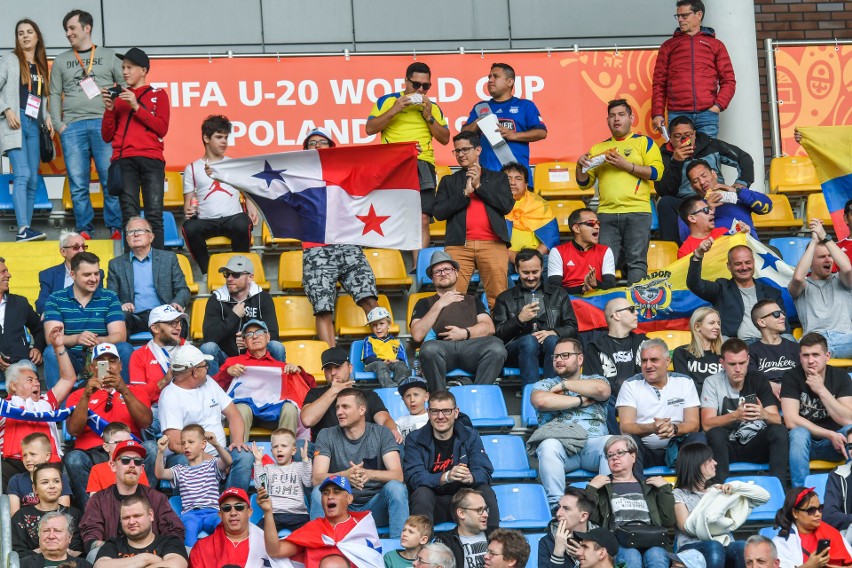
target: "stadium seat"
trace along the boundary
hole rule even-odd
[[[524,483],[492,486],[497,498],[499,509],[501,513],[500,528],[522,530],[540,530],[547,527],[551,519],[550,511],[543,487],[538,484]]]
[[[0,176],[0,211],[14,211],[14,205],[12,201],[13,184],[14,174],[4,174]]]
[[[765,472],[769,470],[768,464],[761,464],[746,462],[734,462],[729,464],[729,472],[734,473],[742,473]]]
[[[776,194],[771,194],[767,196],[772,202],[773,206],[771,211],[764,215],[752,214],[752,220],[756,229],[779,230],[779,231],[794,230],[801,228],[802,224],[800,219],[795,218],[789,201],[786,195]]]
[[[534,169],[534,184],[535,192],[547,199],[556,198],[574,198],[593,197],[595,188],[581,189],[575,179],[576,163],[567,161],[565,162],[543,162],[536,165]]]
[[[660,476],[671,475],[675,473],[675,469],[665,466],[654,466],[643,469],[643,473],[645,477],[656,476]]]
[[[245,252],[236,253],[231,252],[227,253],[219,253],[211,255],[208,270],[208,290],[213,291],[225,285],[225,279],[219,271],[220,268],[226,265],[228,261],[232,256],[241,255],[246,257],[252,262],[255,271],[254,276],[254,282],[264,290],[268,292],[271,286],[267,280],[265,275],[260,257],[257,253]]]
[[[809,195],[807,199],[806,212],[806,223],[809,223],[813,219],[818,219],[827,227],[833,227],[833,221],[828,210],[824,194],[820,192]]]
[[[811,241],[811,237],[779,237],[769,240],[768,244],[779,251],[784,262],[789,265],[795,267],[808,245]]]
[[[446,220],[441,220],[433,219],[429,226],[430,235],[433,239],[441,241],[445,238],[446,234]]]
[[[200,298],[196,298],[192,304],[192,308],[190,314],[190,332],[189,339],[192,341],[201,341],[203,338],[203,326],[204,314],[206,306],[209,297],[204,297]]]
[[[257,502],[257,497],[256,493],[252,493],[250,497],[250,505],[252,512],[250,519],[251,524],[255,525],[263,519],[263,510],[259,506]]]
[[[529,466],[529,462],[523,438],[519,436],[505,435],[492,435],[481,437],[486,452],[494,468],[492,479],[533,479],[537,478],[537,472]]]
[[[132,344],[137,344],[150,341],[153,336],[149,331],[143,331],[130,335],[128,338],[128,342]]]
[[[784,156],[771,159],[769,175],[769,185],[771,193],[794,194],[799,194],[817,192],[822,189],[814,167],[809,157],[805,156]]]
[[[410,413],[403,399],[394,386],[389,388],[376,388],[374,391],[381,399],[388,411],[391,417],[395,422],[399,417],[409,415]]]
[[[361,355],[363,348],[364,340],[355,340],[350,346],[350,350],[349,359],[352,366],[352,371],[351,376],[355,381],[366,380],[375,380],[376,378],[375,373],[365,371],[365,365],[361,359]]]
[[[172,248],[184,248],[184,240],[180,231],[179,230],[173,213],[169,211],[164,211],[163,214],[164,236],[164,246]]]
[[[410,325],[411,320],[414,307],[419,300],[423,298],[429,297],[434,295],[434,292],[419,292],[415,293],[409,294],[407,302],[407,314],[406,325]]]
[[[366,315],[363,309],[357,305],[351,296],[349,294],[337,296],[334,316],[336,333],[340,336],[365,336],[371,333],[370,327],[366,324]],[[391,316],[391,324],[388,332],[393,335],[398,335],[400,331],[400,326],[393,321],[393,313],[387,296],[379,293],[378,300],[378,305],[387,309]]]
[[[772,539],[776,536],[780,530],[780,528],[776,528],[772,526],[762,527],[758,532],[758,534],[767,538]]]
[[[418,290],[426,286],[432,286],[432,281],[429,275],[426,274],[426,270],[430,263],[432,254],[443,249],[443,247],[428,247],[420,250],[418,254],[417,264],[415,270],[415,274],[416,286]]]
[[[174,511],[178,516],[182,513],[182,499],[180,495],[174,495],[168,498],[169,503]]]
[[[811,460],[809,464],[809,468],[811,472],[818,471],[830,471],[844,464],[846,462],[840,461],[835,462],[823,460]]]
[[[187,284],[191,294],[194,295],[198,294],[199,290],[199,285],[195,280],[189,258],[182,254],[177,254],[178,263],[185,276]]]
[[[402,548],[401,544],[399,539],[386,539],[382,538],[380,540],[382,548],[382,553],[386,554],[391,551],[396,550],[401,550]]]
[[[452,174],[452,170],[450,166],[442,165],[435,165],[436,172],[437,184],[440,184],[441,179],[445,176]]]
[[[824,502],[825,492],[829,473],[821,473],[819,474],[812,474],[807,476],[804,483],[804,487],[813,487],[821,502]]]
[[[318,384],[323,384],[325,380],[321,362],[321,353],[330,347],[324,341],[314,340],[305,340],[303,341],[288,341],[282,342],[285,348],[288,362],[294,363],[300,366],[307,372],[314,376]]]
[[[306,296],[274,296],[273,301],[279,326],[279,336],[280,340],[295,339],[310,339],[316,336],[315,318],[313,314],[313,307]]]
[[[659,331],[652,331],[647,333],[647,338],[659,338],[665,341],[669,348],[670,352],[674,350],[677,347],[691,343],[691,332],[682,330],[661,330]]]
[[[575,487],[580,489],[584,489],[588,486],[588,481],[576,481],[569,484],[571,487]],[[594,475],[592,476],[596,475],[598,474],[592,474]]]
[[[522,394],[521,411],[521,422],[524,427],[537,427],[538,423],[536,411],[531,402],[531,395],[534,385],[530,384],[524,386]]]
[[[768,502],[760,506],[753,509],[747,518],[747,522],[770,522],[774,520],[777,510],[783,506],[785,495],[784,489],[780,482],[776,477],[767,475],[768,476],[752,476],[730,477],[725,481],[737,481],[755,484],[769,492],[770,498]]]
[[[94,210],[103,210],[104,197],[100,183],[97,176],[97,172],[93,164],[91,170],[91,174],[89,188],[90,199]],[[70,185],[67,175],[64,180],[64,184],[62,198],[63,208],[67,211],[73,210],[73,205],[70,192]],[[0,210],[2,210],[2,205],[0,205]]]
[[[38,183],[35,195],[34,211],[45,211],[49,212],[53,210],[53,205],[49,198],[45,181],[43,177],[39,175],[38,178]]]
[[[163,208],[182,208],[184,203],[183,186],[182,173],[167,171],[165,174],[165,190],[163,200]]]
[[[676,243],[667,241],[655,241],[650,241],[647,255],[648,271],[649,274],[657,270],[663,269],[677,260],[677,252],[678,248]]]
[[[534,534],[526,534],[524,535],[530,548],[530,554],[525,568],[538,568],[538,557],[539,541],[546,535],[543,533],[536,533]]]
[[[302,243],[298,239],[282,238],[274,238],[266,222],[262,222],[261,239],[263,246],[268,247],[297,246]]]
[[[466,385],[450,387],[450,391],[455,396],[458,408],[470,417],[475,428],[510,428],[514,426],[514,419],[509,416],[501,389],[495,385]]]
[[[549,204],[553,211],[556,218],[560,233],[565,234],[571,234],[571,228],[567,221],[573,211],[586,207],[586,204],[580,200],[551,200]]]
[[[222,236],[216,236],[205,240],[205,244],[207,245],[208,249],[215,248],[222,248],[231,249],[232,242],[230,238]]]
[[[364,249],[364,254],[375,276],[376,284],[378,288],[401,288],[406,289],[412,285],[412,279],[408,274],[401,252],[397,250],[385,249]]]
[[[658,213],[656,203],[652,198],[650,202],[651,206],[651,212],[652,218],[651,227],[651,231],[656,231],[660,229]]]
[[[282,252],[279,259],[278,280],[279,289],[283,292],[290,291],[298,291],[303,292],[302,286],[303,266],[303,252],[300,248],[299,250],[287,251]]]

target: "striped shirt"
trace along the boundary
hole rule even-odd
[[[218,468],[219,458],[207,460],[196,466],[182,465],[176,465],[171,468],[182,502],[182,514],[194,509],[213,509],[218,510],[219,486],[219,480],[225,479],[225,473]]]
[[[125,321],[120,302],[116,293],[108,289],[98,288],[94,291],[93,296],[84,308],[74,296],[74,287],[73,285],[51,294],[46,303],[43,318],[44,322],[56,321],[64,323],[64,335],[75,335],[86,331],[90,331],[101,337],[108,336],[107,326],[111,323]],[[79,352],[83,351],[83,346],[77,345],[70,349]]]

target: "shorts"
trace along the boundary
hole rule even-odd
[[[436,193],[436,173],[435,166],[428,162],[422,160],[418,160],[418,171],[420,187],[421,205],[422,213],[431,217],[434,205]]]
[[[303,253],[303,287],[313,307],[314,315],[326,312],[333,312],[337,295],[336,284],[339,280],[344,290],[352,296],[356,303],[367,297],[378,297],[374,275],[361,248],[354,245],[328,245],[306,249]]]

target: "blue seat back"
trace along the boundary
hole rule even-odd
[[[789,265],[795,267],[798,262],[804,254],[804,252],[811,240],[809,237],[778,237],[769,240],[769,245],[775,248],[779,251],[784,262]]]
[[[819,496],[820,502],[824,502],[826,486],[829,473],[822,473],[818,474],[812,474],[807,476],[805,480],[805,487],[814,487],[815,492]]]
[[[395,420],[402,416],[406,416],[410,414],[408,409],[403,399],[399,394],[396,388],[392,387],[388,388],[378,388],[373,391],[381,398],[391,417]]]
[[[257,497],[256,493],[252,493],[250,497],[250,505],[252,510],[252,514],[250,518],[250,524],[256,524],[263,519],[263,512],[257,503]]]
[[[13,182],[14,178],[13,174],[2,174],[0,177],[0,211],[10,211],[14,210],[14,205],[12,200]]]
[[[501,389],[496,385],[468,385],[451,387],[450,391],[454,394],[459,409],[470,417],[475,427],[510,427],[514,425],[514,420],[509,417]]]
[[[538,568],[538,556],[539,542],[545,535],[545,533],[537,533],[533,534],[526,534],[524,535],[530,547],[530,555],[525,568]]]
[[[34,210],[39,211],[52,211],[53,205],[49,198],[45,180],[40,174],[38,177],[38,184],[36,190],[34,205]]]
[[[654,231],[659,230],[660,227],[658,214],[656,204],[652,198],[650,202],[651,206],[651,230]]]
[[[769,493],[770,497],[768,502],[753,509],[747,518],[747,522],[769,522],[774,520],[777,510],[783,506],[785,495],[784,489],[780,482],[775,476],[752,476],[730,477],[725,481],[738,481],[748,483],[753,483],[764,489]]]
[[[390,551],[402,549],[399,539],[380,539],[382,547],[382,553],[386,554]]]
[[[521,417],[522,425],[528,427],[533,427],[538,426],[538,421],[535,409],[531,402],[531,394],[533,390],[533,384],[529,384],[524,386],[522,394],[521,413]]]
[[[524,441],[520,436],[504,435],[481,436],[484,448],[494,468],[493,479],[533,479],[537,476],[535,470],[531,469],[525,447]]]
[[[444,250],[443,247],[428,247],[420,250],[418,254],[418,258],[415,273],[415,283],[418,290],[425,286],[432,286],[433,284],[431,278],[426,272],[431,260],[432,254],[437,251]]]
[[[180,515],[182,512],[182,500],[180,495],[174,495],[169,498],[169,503],[177,515]]]
[[[551,515],[543,486],[536,484],[524,483],[493,486],[501,514],[500,527],[521,530],[540,530],[546,528],[551,519]]]

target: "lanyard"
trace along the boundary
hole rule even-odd
[[[84,77],[88,77],[91,73],[92,68],[93,64],[96,47],[93,43],[88,67],[85,72]],[[73,50],[76,57],[81,68],[83,68],[83,63],[79,55],[76,50]]]
[[[29,70],[29,64],[27,65],[28,69],[27,80],[28,90],[31,94],[32,90],[32,74]],[[41,74],[37,71],[38,81],[38,88],[37,95],[40,96],[42,88],[42,78]],[[36,68],[37,70],[37,65]]]

